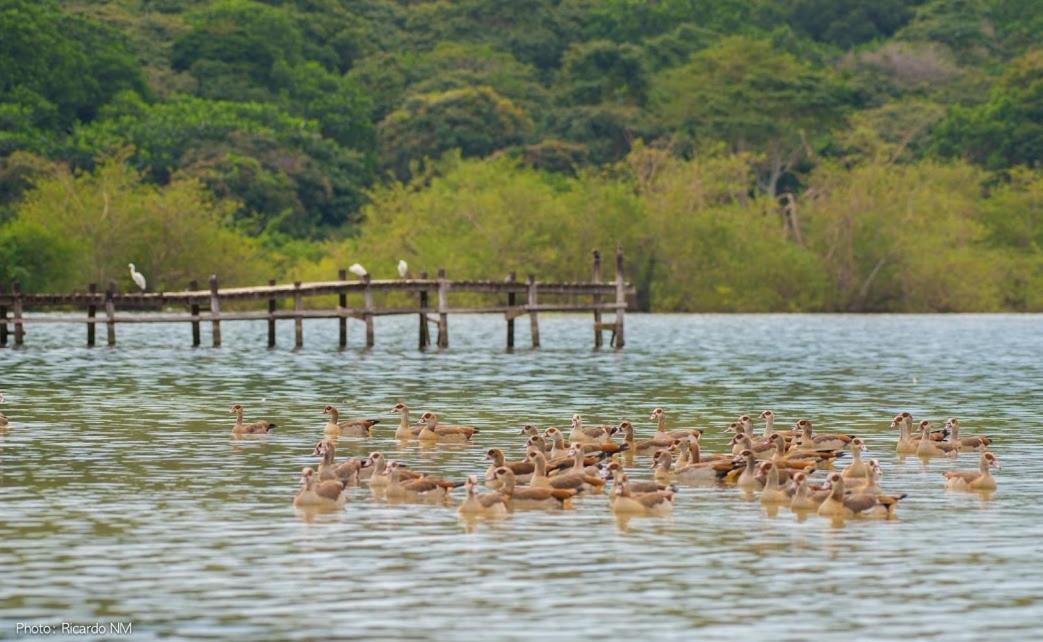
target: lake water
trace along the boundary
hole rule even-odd
[[[699,639],[738,635],[777,640],[929,637],[941,640],[1022,640],[1043,638],[1043,520],[1041,516],[1043,373],[1043,316],[918,316],[630,315],[625,352],[592,352],[589,317],[563,316],[541,318],[543,350],[503,353],[503,319],[452,317],[450,351],[417,353],[415,319],[377,319],[377,348],[337,352],[334,322],[305,322],[305,349],[293,353],[290,323],[280,328],[279,349],[266,351],[264,323],[225,323],[223,349],[191,348],[186,326],[120,326],[117,349],[85,349],[82,326],[30,326],[24,351],[0,350],[0,383],[12,427],[0,437],[0,638],[15,638],[16,623],[132,621],[134,638],[314,640],[319,637],[434,640]],[[324,404],[336,403],[345,416],[381,416],[385,421],[369,441],[340,440],[337,455],[362,455],[378,449],[413,466],[456,478],[485,471],[484,447],[501,446],[512,460],[522,455],[521,423],[566,425],[573,411],[593,422],[633,419],[641,434],[651,433],[650,409],[663,405],[672,424],[708,427],[704,449],[719,451],[726,441],[718,431],[740,414],[772,408],[783,425],[805,416],[819,429],[861,434],[883,466],[885,490],[909,493],[893,522],[852,521],[839,528],[815,515],[801,522],[785,508],[773,517],[731,488],[682,488],[673,518],[616,522],[603,495],[580,499],[569,513],[519,512],[500,522],[463,523],[452,508],[378,503],[365,487],[352,490],[344,511],[308,519],[290,506],[299,475],[322,431]],[[1000,463],[999,490],[991,499],[945,492],[942,472],[955,466],[949,461],[897,460],[888,419],[903,409],[936,422],[957,415],[965,433],[988,433]],[[391,436],[397,418],[384,414],[398,400],[482,430],[471,448],[400,446]],[[268,418],[280,425],[268,438],[232,441],[230,404],[244,403],[248,418]],[[634,477],[648,477],[648,458],[638,457]],[[975,468],[976,454],[963,454],[959,468]],[[361,327],[353,324],[349,341],[357,346]]]

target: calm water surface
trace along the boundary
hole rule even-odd
[[[0,437],[0,638],[15,638],[15,624],[133,620],[134,638],[313,640],[330,635],[371,639],[699,639],[740,634],[779,640],[835,637],[889,639],[917,636],[942,640],[1022,640],[1043,638],[1040,414],[1043,409],[1043,322],[1041,316],[631,316],[625,352],[591,352],[587,317],[543,318],[543,350],[502,353],[503,322],[488,318],[452,318],[450,352],[419,354],[415,349],[415,319],[378,319],[376,350],[337,352],[333,322],[307,322],[304,351],[291,352],[290,324],[280,330],[280,349],[267,351],[263,323],[225,324],[224,349],[190,349],[187,327],[173,326],[119,327],[119,348],[85,350],[82,327],[31,325],[26,350],[0,350],[0,388],[7,392],[11,429]],[[630,419],[650,433],[649,410],[662,405],[673,422],[708,427],[706,449],[720,450],[726,441],[717,431],[739,414],[772,408],[785,423],[807,416],[820,428],[858,432],[885,468],[884,489],[909,493],[895,522],[850,522],[840,529],[815,516],[801,522],[785,509],[773,518],[732,488],[683,488],[673,518],[615,521],[602,495],[581,499],[571,513],[520,512],[501,522],[462,523],[450,507],[380,504],[364,488],[352,490],[345,511],[308,519],[290,506],[297,480],[324,425],[322,406],[337,403],[345,415],[382,416],[389,427],[367,442],[341,439],[338,455],[362,455],[378,448],[421,469],[456,477],[485,471],[484,447],[503,446],[512,460],[522,455],[521,423],[565,424],[574,411],[591,421]],[[952,461],[896,460],[889,418],[902,409],[936,421],[958,415],[966,433],[989,433],[1001,465],[999,491],[991,500],[945,492],[941,474]],[[383,414],[397,401],[481,428],[476,445],[466,448],[401,447],[390,437],[396,419]],[[236,401],[280,426],[269,438],[233,442],[228,407]],[[977,455],[963,454],[958,467],[974,468]],[[646,477],[648,458],[638,457],[636,476]]]

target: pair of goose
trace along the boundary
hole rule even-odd
[[[911,454],[924,458],[943,456],[955,456],[962,451],[972,451],[992,443],[992,438],[982,435],[959,436],[960,424],[956,417],[948,419],[943,430],[939,431],[932,430],[930,422],[926,420],[920,421],[918,435],[912,432],[912,416],[908,413],[903,413],[892,419],[891,428],[900,430],[896,450],[898,454],[907,455]]]
[[[451,489],[463,485],[431,475],[410,470],[400,461],[387,462],[382,452],[374,452],[364,459],[350,459],[340,462],[336,460],[336,443],[334,439],[325,438],[316,444],[313,455],[322,458],[317,471],[309,466],[302,471],[301,486],[293,502],[295,506],[333,509],[343,507],[343,492],[349,487],[357,486],[365,480],[372,489],[383,492],[389,499],[420,501],[444,501]]]
[[[793,429],[786,431],[777,431],[774,427],[776,416],[772,410],[764,410],[759,417],[764,420],[764,431],[759,437],[755,435],[752,419],[749,415],[743,415],[725,429],[725,432],[735,432],[737,437],[744,437],[752,443],[754,452],[770,449],[772,441],[780,436],[791,449],[806,451],[838,451],[848,448],[852,441],[857,436],[844,433],[814,433],[812,421],[803,418],[796,422]]]
[[[423,412],[416,424],[411,425],[409,415],[411,410],[401,402],[392,407],[390,413],[400,415],[400,422],[394,436],[400,440],[407,441],[411,439],[417,439],[421,441],[439,443],[469,443],[475,434],[479,432],[474,426],[439,424],[437,414],[430,412]]]

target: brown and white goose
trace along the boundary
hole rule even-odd
[[[829,495],[833,491],[829,488],[811,488],[807,482],[807,476],[804,472],[799,472],[794,475],[790,505],[791,510],[798,512],[805,512],[816,511],[821,504]]]
[[[580,414],[574,414],[571,419],[571,431],[569,437],[569,443],[599,443],[607,440],[613,427],[606,425],[584,426]]]
[[[861,438],[855,438],[851,443],[852,462],[843,469],[842,476],[845,480],[858,479],[864,479],[868,477],[869,473],[869,465],[861,459],[862,452],[868,452],[868,449]]]
[[[293,501],[294,506],[318,509],[337,509],[343,507],[346,499],[344,483],[336,480],[319,481],[313,468],[307,467],[302,470],[300,482],[300,487]]]
[[[360,471],[370,465],[369,460],[360,460],[352,458],[338,464],[335,460],[336,442],[331,439],[322,439],[316,445],[313,452],[313,456],[321,457],[323,461],[319,464],[317,474],[320,481],[335,479],[341,481],[347,486],[358,486]]]
[[[417,479],[402,480],[400,476],[403,464],[397,461],[393,461],[388,464],[388,481],[386,494],[388,498],[412,501],[437,502],[444,501],[452,489],[461,486],[464,482],[452,482],[429,476],[424,476]]]
[[[618,482],[614,483],[613,493],[614,499],[610,501],[611,508],[616,515],[643,516],[663,516],[668,515],[673,512],[675,494],[671,491],[657,491],[645,493],[635,494],[629,489],[627,476],[623,473]]]
[[[472,426],[450,425],[439,425],[437,414],[430,412],[426,412],[421,415],[417,425],[422,425],[423,428],[417,436],[418,440],[439,443],[469,443],[478,430]]]
[[[273,431],[278,425],[266,420],[259,420],[248,423],[244,422],[244,409],[242,405],[237,403],[232,406],[230,414],[234,414],[236,418],[232,433],[234,436],[257,435],[267,434]]]
[[[983,445],[979,460],[979,469],[975,471],[951,471],[944,473],[947,488],[951,490],[982,491],[994,491],[998,486],[989,468],[1000,468],[994,454],[985,450]]]
[[[637,493],[660,491],[671,490],[677,492],[677,487],[671,484],[662,484],[653,480],[628,480],[630,491]],[[607,480],[612,479],[614,484],[618,482],[621,475],[625,473],[622,465],[616,461],[606,462],[601,472],[602,478]]]
[[[331,405],[324,406],[323,414],[329,415],[329,419],[324,428],[324,433],[328,435],[351,437],[367,437],[371,436],[371,429],[373,425],[379,423],[380,419],[352,419],[340,420],[339,415],[339,411]]]
[[[791,499],[780,485],[779,470],[777,466],[771,461],[765,461],[760,464],[760,470],[765,479],[760,499],[761,504],[789,504]]]
[[[507,505],[509,500],[506,495],[497,491],[479,494],[476,490],[477,484],[477,477],[471,474],[466,480],[464,485],[466,496],[458,508],[458,515],[470,517],[490,517],[503,516],[508,513]]]
[[[491,448],[487,450],[484,459],[491,462],[486,472],[486,485],[492,488],[497,488],[499,483],[497,479],[489,480],[488,477],[498,468],[504,466],[509,467],[514,474],[517,483],[529,483],[535,470],[534,464],[528,460],[507,462],[504,454],[502,450],[498,448]]]
[[[410,409],[403,403],[399,402],[388,411],[392,414],[398,414],[400,418],[398,427],[395,432],[395,438],[402,441],[407,441],[414,438],[419,434],[423,427],[419,425],[410,425]]]
[[[574,489],[524,486],[517,486],[512,472],[507,467],[502,467],[493,471],[493,476],[501,481],[499,492],[507,496],[510,510],[527,509],[562,509],[571,507],[571,498],[576,495],[578,491]]]
[[[802,432],[798,438],[798,448],[801,450],[841,450],[847,447],[855,437],[855,435],[838,433],[826,434],[814,434],[811,421],[807,419],[802,419],[797,422],[796,427]]]
[[[960,449],[958,444],[946,441],[937,441],[931,438],[931,429],[929,420],[924,420],[920,422],[920,438],[918,441],[916,455],[921,458],[927,458],[943,456],[948,456],[957,457]]]
[[[832,473],[827,479],[830,485],[831,492],[819,507],[817,512],[820,516],[845,519],[855,517],[861,517],[883,519],[894,519],[897,503],[907,495],[892,496],[865,494],[846,494],[844,481],[840,473]]]
[[[914,439],[919,440],[919,433],[914,428],[914,422],[911,413],[905,411],[899,414],[908,431],[913,437]],[[933,430],[929,433],[930,437],[933,441],[944,441],[948,436],[949,432],[947,428],[944,428],[939,430]]]
[[[960,435],[960,424],[958,418],[952,417],[946,422],[946,427],[950,432],[949,441],[955,444],[959,444],[961,451],[973,451],[977,450],[982,446],[989,446],[993,441],[991,437],[980,435]]]
[[[672,431],[667,431],[666,424],[665,412],[662,407],[657,407],[652,412],[649,419],[656,422],[657,428],[653,438],[656,440],[664,442],[671,442],[678,439],[685,439],[692,435],[697,434],[701,435],[703,430],[693,427],[676,429]]]

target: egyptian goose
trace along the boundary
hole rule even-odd
[[[464,485],[466,496],[458,508],[458,513],[462,516],[474,517],[481,516],[486,517],[503,516],[507,514],[507,496],[497,491],[479,494],[476,492],[477,480],[476,476],[470,475],[466,480]]]
[[[821,504],[831,492],[830,488],[820,489],[813,489],[807,485],[807,475],[803,472],[799,472],[794,475],[792,488],[792,494],[790,502],[790,509],[796,512],[807,511],[816,511]]]
[[[754,442],[749,435],[744,432],[740,432],[731,440],[732,452],[733,456],[740,455],[744,451],[748,450],[754,453],[755,457],[759,459],[768,459],[777,451],[773,440],[762,440]]]
[[[798,438],[799,450],[841,450],[847,447],[855,437],[854,435],[837,433],[813,435],[812,422],[806,419],[802,419],[797,422],[796,427],[801,430],[801,434]]]
[[[550,457],[554,459],[565,456],[573,445],[580,447],[585,453],[603,453],[607,455],[615,454],[629,449],[629,443],[618,444],[612,441],[611,435],[620,429],[612,426],[607,432],[603,442],[566,442],[561,431],[551,426],[544,433],[544,438],[551,440]]]
[[[914,432],[914,424],[912,415],[908,412],[902,412],[899,416],[905,424],[908,431],[916,441],[920,439],[920,435]],[[949,431],[946,427],[939,430],[934,430],[930,432],[930,438],[934,441],[943,441],[948,437]]]
[[[520,431],[520,435],[526,436],[530,437],[539,436],[540,434],[538,427],[532,424],[525,424]]]
[[[531,436],[527,439],[525,445],[526,449],[536,449],[546,455],[551,451],[551,447],[547,443],[543,436],[539,434]]]
[[[478,430],[472,426],[450,425],[438,425],[438,416],[431,412],[426,412],[421,415],[417,425],[424,425],[417,437],[419,440],[440,443],[469,443],[474,435]]]
[[[770,437],[770,443],[775,448],[769,459],[775,463],[780,469],[780,473],[786,470],[807,470],[822,464],[831,464],[837,457],[844,455],[843,451],[819,450],[797,450],[788,448],[782,434],[776,433]]]
[[[314,469],[307,467],[302,470],[299,490],[295,496],[293,502],[294,506],[325,509],[335,509],[343,507],[346,499],[344,483],[337,480],[318,481]]]
[[[872,518],[892,519],[899,501],[907,495],[892,496],[865,494],[845,494],[845,486],[843,478],[839,473],[831,473],[827,479],[830,486],[831,492],[818,508],[818,514],[823,517],[840,518],[865,517]]]
[[[761,482],[757,480],[756,467],[756,458],[753,452],[747,449],[742,451],[740,454],[744,461],[744,465],[737,477],[736,484],[739,488],[745,491],[758,490],[761,488]]]
[[[946,480],[946,487],[951,490],[984,491],[994,491],[998,486],[990,471],[990,467],[1000,468],[995,456],[983,448],[979,460],[979,471],[951,471],[944,473]]]
[[[654,471],[654,480],[660,483],[669,483],[673,478],[673,470],[672,472],[673,459],[669,450],[662,449],[655,452],[652,458],[652,462],[651,467]]]
[[[322,457],[322,461],[319,465],[317,473],[320,481],[336,479],[342,482],[347,486],[358,486],[361,469],[370,465],[369,460],[349,459],[337,465],[335,459],[335,453],[336,445],[333,439],[322,439],[316,445],[313,452],[313,456]]]
[[[899,436],[896,447],[896,453],[900,455],[916,455],[919,439],[910,434],[909,428],[902,415],[898,415],[891,421],[891,429],[899,429]]]
[[[671,446],[674,440],[659,439],[655,438],[639,441],[635,441],[635,432],[633,424],[629,421],[622,421],[618,426],[618,430],[622,431],[624,435],[624,442],[627,446],[628,451],[640,454],[646,454],[653,453],[657,450]]]
[[[339,411],[331,405],[324,406],[323,413],[329,415],[329,420],[324,429],[324,433],[328,435],[351,437],[367,437],[371,436],[371,427],[379,422],[379,419],[357,419],[339,420]]]
[[[882,477],[882,470],[877,459],[870,459],[867,463],[867,476],[863,479],[845,479],[846,488],[855,493],[872,494],[881,494],[882,490],[878,484],[879,479]]]
[[[531,448],[527,454],[527,459],[535,466],[529,485],[535,487],[560,488],[567,488],[582,491],[591,487],[583,481],[591,474],[584,469],[581,475],[571,475],[571,466],[566,472],[548,477],[548,463],[543,453]],[[597,476],[604,482],[604,477],[600,475],[600,469]]]
[[[733,470],[741,466],[740,462],[733,457],[712,459],[699,462],[697,453],[693,462],[691,456],[685,465],[678,463],[673,467],[672,477],[675,481],[687,484],[711,483],[722,479]]]
[[[586,458],[583,452],[577,445],[572,445],[569,453],[573,460],[572,468],[552,477],[554,486],[558,488],[572,488],[578,491],[591,491],[600,492],[605,483],[596,469],[592,472],[587,470]]]
[[[799,435],[799,431],[795,429],[784,431],[776,431],[774,427],[776,416],[772,410],[765,410],[760,414],[760,418],[765,422],[763,434],[763,438],[768,438],[775,434],[779,434],[788,441],[794,439]]]
[[[696,464],[711,461],[732,461],[734,456],[730,454],[716,453],[706,453],[701,450],[701,434],[693,434],[686,440],[681,440],[678,448],[679,454],[676,467],[689,464]],[[630,485],[633,486],[633,480]]]
[[[574,414],[571,419],[571,430],[569,438],[569,443],[599,443],[607,439],[613,427],[607,425],[587,426],[583,426],[580,414]]]
[[[232,433],[234,436],[255,435],[267,434],[273,431],[278,425],[266,420],[260,420],[248,423],[244,423],[243,417],[244,413],[244,409],[242,405],[237,403],[232,406],[230,414],[234,414],[236,418]]]
[[[524,484],[530,482],[535,469],[534,463],[527,460],[511,462],[506,462],[504,454],[502,450],[498,448],[491,448],[487,450],[484,459],[491,462],[486,472],[486,479],[497,468],[504,466],[509,467],[514,474],[516,482]],[[486,485],[492,488],[498,488],[499,480],[494,479],[486,482]]]
[[[959,433],[960,427],[959,420],[955,417],[948,419],[946,427],[950,432],[949,441],[960,446],[961,450],[966,451],[972,451],[977,450],[982,446],[990,446],[993,440],[990,437],[982,435],[966,435],[961,437]]]
[[[493,472],[493,476],[502,482],[499,491],[508,497],[509,509],[558,509],[571,507],[571,499],[578,491],[570,488],[526,487],[517,487],[513,474],[507,467],[500,467]]]
[[[632,493],[628,486],[628,477],[623,473],[617,482],[614,482],[613,494],[615,499],[610,502],[611,508],[615,514],[632,515],[663,516],[670,514],[673,510],[675,493],[671,491],[658,491],[636,494]]]
[[[937,441],[931,438],[930,422],[927,420],[920,421],[920,438],[917,444],[916,456],[924,458],[943,456],[957,456],[959,452],[959,445],[957,444],[945,441]]]
[[[685,439],[694,434],[702,434],[702,429],[692,428],[683,428],[672,431],[666,431],[666,425],[665,412],[661,407],[657,407],[652,412],[649,419],[656,422],[657,427],[654,439],[661,441],[667,441],[671,442],[677,439]]]
[[[375,488],[386,487],[389,481],[389,477],[387,474],[387,463],[386,459],[380,451],[371,453],[366,461],[368,462],[360,472],[360,479],[369,481],[370,486]],[[399,477],[404,480],[418,479],[424,475],[400,466]]]
[[[390,410],[390,414],[398,414],[400,417],[399,424],[395,432],[395,438],[402,441],[407,441],[416,437],[422,429],[422,426],[410,424],[410,410],[404,403],[398,402]]]
[[[403,466],[402,462],[393,461],[388,464],[388,471],[387,498],[392,499],[402,499],[414,501],[429,501],[440,502],[446,499],[451,489],[463,485],[463,482],[456,483],[428,476],[424,476],[417,479],[402,480],[400,476]]]
[[[671,484],[662,484],[652,480],[629,480],[629,487],[631,492],[638,493],[671,490],[677,492],[677,487]],[[618,482],[619,477],[625,472],[622,465],[615,461],[610,461],[602,468],[601,475],[604,480],[612,479],[614,484]]]
[[[858,479],[865,479],[869,474],[869,466],[862,460],[861,455],[864,452],[868,452],[868,449],[861,438],[854,438],[851,443],[852,462],[843,469],[842,476],[845,480]]]
[[[765,479],[760,499],[761,504],[790,504],[791,498],[786,493],[780,485],[779,470],[773,461],[765,461],[760,464],[760,470]]]

